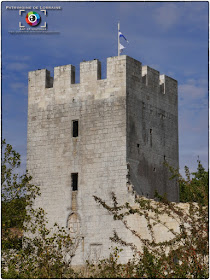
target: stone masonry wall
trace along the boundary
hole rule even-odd
[[[133,71],[133,75],[127,75],[127,156],[127,160],[129,167],[129,181],[134,187],[137,193],[146,197],[153,198],[156,189],[160,195],[166,194],[169,201],[179,202],[179,188],[176,180],[168,180],[171,176],[168,169],[164,164],[164,162],[178,170],[178,104],[177,81],[164,75],[159,76],[159,72],[147,66],[142,67],[140,62],[131,59],[127,69],[128,73]]]
[[[143,195],[147,193],[152,195],[151,186],[144,177],[149,175],[145,172],[139,175],[142,169],[137,170],[136,176],[140,183],[134,180],[137,165],[141,159],[150,155],[149,163],[161,145],[157,146],[154,153],[142,147],[143,156],[135,159],[137,137],[141,146],[144,138],[139,134],[146,131],[144,124],[134,121],[135,114],[141,120],[142,112],[142,102],[146,102],[147,95],[140,98],[136,97],[147,86],[142,83],[140,63],[127,56],[107,58],[107,79],[101,79],[101,66],[98,60],[80,63],[80,83],[75,85],[75,68],[71,65],[62,66],[54,68],[54,80],[50,75],[49,71],[45,69],[29,72],[28,125],[27,168],[33,178],[33,183],[41,188],[41,196],[35,200],[35,207],[41,207],[46,210],[50,228],[56,223],[69,229],[72,236],[79,237],[79,246],[73,259],[73,264],[78,265],[84,264],[86,259],[95,259],[108,257],[112,243],[109,238],[115,229],[122,238],[129,242],[135,241],[131,233],[127,231],[119,221],[114,221],[107,211],[97,204],[92,195],[98,196],[110,204],[112,192],[116,193],[119,203],[129,202],[133,203],[134,197],[128,183],[133,183],[137,193],[143,190]],[[132,255],[131,249],[123,249],[121,261],[126,262]],[[72,190],[72,174],[78,174],[78,190]],[[72,136],[73,124],[75,120],[79,122],[78,137]],[[143,125],[143,130],[136,129],[133,133],[132,126]],[[154,162],[158,172],[159,159]],[[162,79],[163,87],[167,88],[167,84]],[[160,151],[161,156],[166,151]],[[153,94],[150,90],[151,100]],[[142,120],[146,122],[146,116]],[[155,134],[155,128],[155,122],[153,127]],[[172,110],[168,109],[168,114]]]
[[[57,221],[60,226],[76,228],[77,233],[81,238],[80,246],[74,259],[74,264],[82,264],[85,259],[108,255],[108,250],[111,245],[109,238],[112,234],[114,228],[120,227],[119,223],[113,224],[113,220],[106,210],[97,205],[92,195],[96,195],[108,201],[111,197],[111,191],[117,193],[118,199],[122,201],[127,198],[126,177],[127,172],[126,157],[126,102],[125,57],[108,59],[107,72],[107,80],[97,80],[100,76],[100,64],[97,60],[81,63],[80,68],[80,84],[74,84],[75,71],[73,66],[69,65],[55,68],[53,85],[48,83],[51,79],[47,70],[40,70],[29,73],[28,131],[28,169],[33,178],[33,182],[41,188],[41,197],[36,199],[35,206],[44,208],[48,215],[50,227]],[[72,137],[72,120],[79,120],[79,137]],[[71,173],[78,173],[78,191],[72,191]]]

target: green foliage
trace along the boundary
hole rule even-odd
[[[2,249],[16,249],[20,248],[22,243],[21,238],[22,233],[24,225],[24,221],[28,219],[26,209],[26,207],[31,206],[36,195],[40,195],[39,188],[31,184],[30,183],[31,177],[27,173],[21,176],[17,173],[21,163],[20,154],[15,151],[10,144],[6,144],[4,139],[1,146],[2,150],[1,171],[2,169],[1,177],[1,181],[2,187],[1,192],[2,208]]]
[[[204,169],[198,160],[198,168],[197,172],[193,173],[194,178],[192,180],[188,175],[186,180],[176,173],[174,176],[179,176],[179,181],[185,189],[185,201],[190,201],[186,205],[174,203],[167,201],[165,197],[158,196],[159,200],[155,202],[154,200],[147,199],[142,197],[138,197],[135,202],[135,207],[126,202],[123,206],[118,204],[116,196],[112,192],[112,198],[113,204],[109,205],[100,198],[94,197],[96,201],[112,215],[114,220],[119,220],[124,224],[125,228],[131,232],[141,242],[143,250],[139,252],[135,244],[127,243],[118,236],[116,231],[111,240],[122,246],[129,246],[134,252],[134,258],[127,264],[121,267],[121,278],[127,278],[126,273],[128,264],[131,278],[208,278],[208,255],[209,251],[208,232],[208,174]],[[149,234],[151,239],[144,238],[138,231],[128,226],[127,219],[131,215],[137,215],[146,221]],[[155,230],[156,226],[160,226],[171,234],[172,238],[163,242],[158,242],[155,237]],[[178,223],[179,229],[176,230],[161,219],[164,214]],[[104,267],[102,271],[106,271]],[[109,275],[107,273],[104,278]]]
[[[100,259],[97,263],[93,263],[87,262],[87,274],[83,276],[93,278],[122,278],[122,275],[124,275],[124,265],[123,265],[118,262],[120,251],[121,253],[122,249],[118,249],[116,246],[114,249],[113,247],[109,257],[109,258],[101,260]]]
[[[74,278],[79,276],[70,267],[71,260],[78,245],[79,237],[72,241],[69,235],[64,228],[54,225],[53,229],[48,229],[46,215],[42,208],[34,209],[33,204],[35,197],[40,194],[39,189],[30,183],[31,178],[27,173],[19,177],[16,170],[20,165],[20,155],[13,150],[12,146],[8,144],[3,139],[2,146],[3,155],[2,162],[2,278]]]
[[[180,187],[180,201],[183,202],[196,202],[203,205],[208,205],[209,182],[209,172],[204,169],[199,159],[197,160],[198,164],[197,171],[195,172],[190,174],[189,168],[186,165],[185,168],[186,181],[182,178],[181,177],[179,181]],[[193,175],[193,178],[191,178],[191,174]]]
[[[142,244],[141,252],[134,243],[128,243],[120,238],[116,231],[110,239],[121,248],[130,247],[133,251],[133,258],[124,265],[119,262],[121,250],[116,246],[111,252],[109,258],[100,260],[96,263],[87,262],[86,266],[78,272],[72,269],[71,262],[80,241],[80,235],[72,240],[66,230],[56,225],[50,229],[47,225],[46,214],[42,208],[34,209],[33,204],[35,197],[40,194],[39,189],[30,183],[31,178],[27,173],[21,177],[15,172],[20,165],[20,155],[13,150],[12,146],[3,141],[2,146],[3,155],[2,162],[2,278],[19,278],[23,279],[44,278],[148,278],[208,278],[208,202],[208,174],[198,160],[198,172],[192,173],[193,177],[191,180],[189,169],[186,167],[186,181],[176,172],[173,176],[179,176],[181,202],[189,202],[187,210],[178,204],[169,202],[164,198],[159,196],[159,202],[140,197],[135,200],[135,208],[127,203],[119,205],[116,195],[112,193],[112,205],[108,205],[101,198],[95,197],[96,202],[106,209],[115,219],[122,222],[127,230],[131,232]],[[127,219],[129,215],[135,215],[145,219],[151,239],[145,238],[134,229],[128,226]],[[169,240],[162,242],[157,242],[155,235],[155,226],[163,226],[173,237]],[[160,217],[164,214],[180,223],[178,232],[167,225]]]
[[[76,248],[69,235],[64,228],[60,228],[55,224],[53,229],[47,229],[47,222],[45,212],[40,208],[35,210],[31,207],[30,211],[31,219],[27,221],[27,224],[24,229],[23,245],[21,249],[17,250],[8,250],[3,252],[2,256],[4,261],[2,267],[2,278],[24,278],[28,279],[39,278],[75,278],[79,275],[73,271],[70,266],[71,259]]]

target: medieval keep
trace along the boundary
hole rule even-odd
[[[173,168],[178,168],[178,104],[177,81],[147,66],[142,66],[140,62],[126,55],[107,58],[107,79],[101,79],[101,63],[97,60],[88,61],[80,63],[80,82],[75,84],[75,67],[71,65],[60,66],[54,68],[54,78],[50,77],[50,72],[45,69],[29,72],[28,110],[27,168],[33,179],[33,184],[40,186],[41,196],[35,199],[35,207],[41,207],[46,211],[49,222],[49,226],[53,226],[55,222],[69,230],[72,238],[79,238],[78,246],[72,264],[84,264],[87,259],[95,260],[109,255],[109,248],[114,245],[109,239],[115,229],[126,241],[134,242],[132,234],[128,233],[120,221],[114,221],[111,215],[101,206],[97,204],[93,197],[97,196],[111,204],[111,192],[115,193],[119,203],[132,202],[136,194],[153,199],[155,190],[162,195],[166,194],[169,200],[177,202],[179,198],[179,187],[175,179],[169,180],[170,175],[168,169],[163,163],[167,161]],[[122,262],[133,256],[129,248],[124,248],[122,255]]]

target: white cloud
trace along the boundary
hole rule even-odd
[[[181,94],[184,96],[187,96],[191,98],[189,99],[195,99],[199,98],[199,99],[204,97],[206,94],[206,88],[197,86],[198,85],[188,84],[182,84],[184,85],[180,85],[179,89]]]
[[[167,3],[162,3],[161,6],[155,9],[155,13],[154,17],[157,23],[163,30],[167,30],[171,28],[173,26],[177,24],[186,22],[190,22],[194,24],[189,31],[193,31],[194,28],[200,29],[207,28],[208,21],[208,17],[206,11],[208,7],[206,3],[195,3],[189,2],[181,3],[183,2],[175,3],[171,3],[165,2]]]
[[[33,58],[27,55],[17,56],[19,55],[9,55],[5,54],[4,57],[5,60],[16,61],[20,62],[25,61],[29,61]]]
[[[186,84],[181,84],[179,87],[180,106],[184,106],[197,103],[197,105],[202,105],[200,104],[207,105],[207,95],[208,89],[205,80],[202,79],[197,81],[194,79],[189,79]]]
[[[180,166],[180,170],[183,175],[184,171],[184,166],[187,165],[191,171],[195,171],[197,164],[197,157],[199,156],[203,165],[207,170],[208,166],[208,84],[207,80],[202,78],[198,79],[190,78],[183,84],[179,85],[179,134]]]
[[[10,86],[12,89],[24,89],[25,90],[27,88],[25,83],[19,82],[15,82],[17,83],[11,83]]]
[[[169,3],[165,4],[165,3],[160,7],[159,7],[156,9],[154,17],[157,23],[164,29],[168,29],[173,25],[179,21],[180,15],[180,11],[177,5],[173,3]]]
[[[6,69],[8,70],[12,70],[17,71],[26,70],[28,68],[28,64],[24,63],[16,62],[12,62],[14,63],[10,63],[6,65]]]

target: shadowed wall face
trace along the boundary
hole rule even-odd
[[[179,201],[179,187],[176,179],[170,180],[171,175],[168,169],[165,165],[166,162],[174,168],[178,169],[178,101],[177,82],[173,79],[163,75],[159,76],[159,72],[147,66],[143,66],[137,61],[129,59],[129,64],[127,75],[127,81],[126,85],[127,97],[127,160],[129,168],[129,181],[134,187],[138,194],[150,198],[154,198],[155,191],[162,195],[166,195],[170,201]]]

